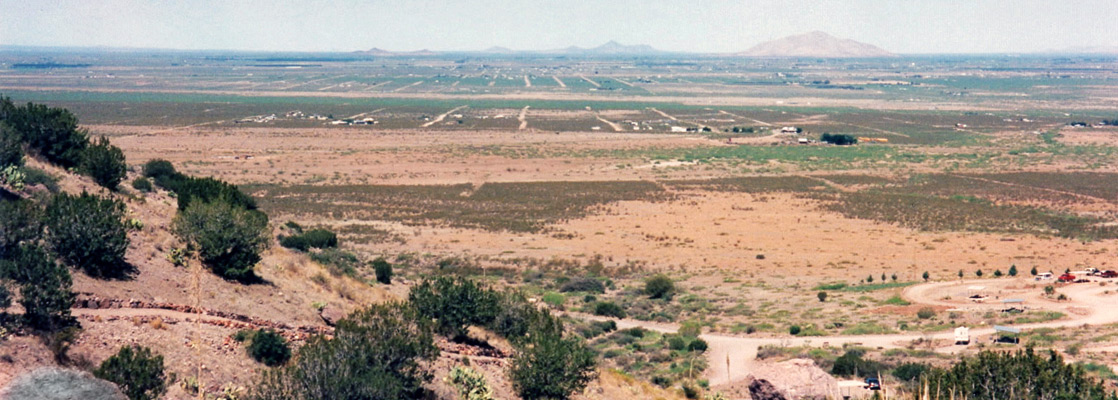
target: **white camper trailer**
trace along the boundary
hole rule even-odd
[[[958,327],[954,330],[955,344],[958,345],[966,345],[970,343],[969,334],[969,328],[965,327]]]

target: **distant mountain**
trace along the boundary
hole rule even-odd
[[[374,47],[369,50],[363,51],[355,51],[354,54],[385,57],[406,56],[433,56],[439,54],[426,49],[417,51],[405,52],[397,52],[376,48]]]
[[[816,31],[804,34],[790,36],[759,44],[744,52],[734,54],[735,56],[756,57],[807,57],[830,58],[861,58],[884,57],[896,57],[896,55],[875,46],[848,39],[840,39],[823,32]]]
[[[1110,54],[1108,55],[1118,54],[1118,46],[1077,46],[1079,47],[1074,47],[1056,50],[1049,50],[1040,53],[1069,54]]]
[[[482,51],[482,53],[497,54],[513,54],[517,53],[517,51],[504,47],[499,46],[495,46],[489,48]]]

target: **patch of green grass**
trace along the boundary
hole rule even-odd
[[[898,295],[895,295],[885,300],[878,303],[882,305],[887,305],[906,306],[912,304],[905,300]]]
[[[869,335],[893,333],[893,330],[883,325],[870,322],[862,322],[850,327],[848,327],[842,331],[842,335]]]
[[[847,292],[869,292],[888,289],[901,288],[921,283],[917,281],[910,281],[908,282],[892,282],[886,283],[866,284],[855,286],[848,286],[840,290],[842,291]]]

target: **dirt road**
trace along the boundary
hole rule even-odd
[[[524,130],[527,128],[528,124],[526,117],[528,109],[531,107],[526,105],[521,111],[518,117],[520,124],[518,130]]]
[[[422,125],[422,127],[429,127],[442,121],[448,116],[456,111],[468,107],[464,105],[450,110],[438,116],[434,119]]]

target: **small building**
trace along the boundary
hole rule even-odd
[[[781,128],[781,133],[792,134],[798,133],[800,130],[797,128],[793,126],[787,126]]]
[[[969,328],[967,327],[957,327],[954,331],[955,345],[966,345],[970,343]]]
[[[687,132],[687,128],[678,126],[670,126],[670,131],[674,133],[683,133]]]
[[[996,325],[994,328],[995,332],[994,343],[1003,343],[1018,344],[1021,331],[1019,328],[1012,328],[1012,327]]]

